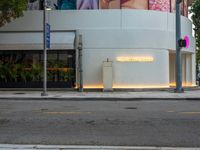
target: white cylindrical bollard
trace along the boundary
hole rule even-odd
[[[112,61],[109,61],[108,58],[106,62],[105,60],[103,63],[103,91],[113,91],[113,74]]]

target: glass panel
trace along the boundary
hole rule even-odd
[[[148,0],[121,0],[121,7],[124,9],[146,9],[147,11],[148,7]]]
[[[42,68],[40,63],[37,59],[39,58],[39,53],[37,52],[33,53],[28,51],[1,51],[0,56],[1,54],[0,61],[0,68],[1,76],[0,81],[3,82],[21,82],[36,81],[40,81],[41,77]]]
[[[120,9],[120,0],[99,0],[99,8],[102,9]]]
[[[43,69],[43,51],[0,51],[0,87],[10,85],[11,87],[15,86],[15,87],[19,85],[17,84],[11,84],[14,83],[22,83],[23,87],[42,87]],[[75,82],[75,51],[63,51],[65,50],[60,51],[50,50],[52,51],[48,51],[48,66],[47,70],[48,78],[48,82],[55,83],[59,82],[62,85],[58,84],[50,84],[53,88],[60,87],[73,87]]]
[[[156,10],[161,11],[170,12],[170,0],[149,0],[149,9],[152,10]]]

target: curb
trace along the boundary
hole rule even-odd
[[[200,150],[200,148],[196,147],[165,147],[147,146],[95,146],[77,145],[28,145],[6,144],[0,144],[0,149],[4,150],[8,149],[23,150],[27,149],[30,150],[48,150],[46,149],[52,150],[50,149],[59,150],[94,150]]]
[[[174,100],[172,101],[185,100],[196,101],[200,100],[200,97],[170,97],[166,98],[150,97],[0,97],[0,100],[39,100],[58,101],[138,101],[153,100],[151,101],[158,100],[156,101],[163,100]]]

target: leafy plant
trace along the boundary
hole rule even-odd
[[[31,77],[32,81],[39,81],[41,79],[42,73],[42,66],[38,63],[33,63],[32,66],[29,76]]]
[[[0,81],[5,82],[7,82],[6,69],[7,69],[3,63],[0,63]]]
[[[197,64],[200,64],[200,0],[194,0],[191,6],[192,17],[193,23],[195,26],[194,30],[195,32],[196,44],[197,60]]]
[[[25,0],[0,0],[0,27],[6,24],[7,23],[8,23],[14,19],[23,15],[23,9],[24,11],[27,7],[27,2],[29,1]]]
[[[73,69],[69,69],[71,70],[63,71],[65,70],[60,70],[59,74],[61,78],[61,80],[66,81],[71,81],[75,78],[74,71]]]

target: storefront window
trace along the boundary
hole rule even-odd
[[[43,71],[43,51],[0,51],[0,87],[27,87],[42,87]],[[48,66],[47,70],[48,76],[48,80],[50,87],[58,88],[59,87],[74,87],[75,79],[75,55],[74,51],[66,51],[64,50],[56,51],[50,50],[52,51],[48,51],[48,62],[47,60]],[[56,84],[52,84],[54,83],[59,83],[63,85]]]

